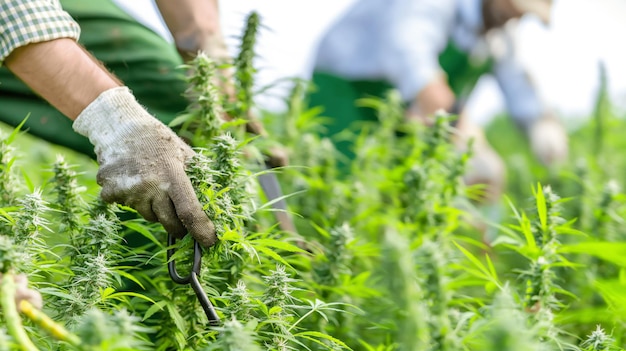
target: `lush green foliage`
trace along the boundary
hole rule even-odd
[[[205,252],[200,280],[222,319],[220,326],[210,326],[190,286],[173,284],[167,273],[166,236],[161,226],[138,218],[131,209],[102,204],[97,195],[92,163],[71,166],[60,156],[51,164],[36,160],[21,165],[11,145],[21,142],[17,131],[3,138],[0,147],[0,273],[27,273],[32,287],[44,296],[43,312],[55,322],[37,322],[18,315],[11,297],[11,280],[3,279],[0,318],[0,350],[13,350],[30,338],[36,348],[50,350],[463,350],[619,350],[624,343],[624,321],[626,246],[622,223],[626,209],[619,139],[604,132],[626,126],[606,113],[572,137],[572,165],[552,170],[539,169],[524,152],[524,142],[504,144],[492,138],[509,163],[509,190],[495,217],[471,201],[480,189],[467,189],[461,180],[468,154],[458,153],[450,143],[449,116],[441,116],[431,128],[405,122],[398,96],[392,92],[384,99],[366,99],[360,102],[379,112],[380,124],[364,124],[343,136],[355,140],[356,158],[349,161],[339,158],[330,140],[318,138],[316,131],[324,126],[323,111],[306,108],[306,83],[297,81],[286,113],[266,120],[271,135],[290,152],[290,166],[277,171],[298,226],[298,234],[281,232],[255,178],[262,169],[261,154],[268,141],[246,134],[241,120],[221,121],[222,110],[246,117],[250,108],[254,70],[250,63],[258,17],[252,16],[237,63],[237,102],[227,101],[215,87],[216,65],[201,54],[192,64],[188,95],[194,103],[174,124],[198,149],[198,156],[189,164],[189,175],[206,212],[215,224],[221,242]],[[175,244],[178,269],[189,269],[193,243],[187,238]],[[501,121],[496,122],[497,135],[516,133]],[[33,170],[43,163],[46,171],[32,174]]]

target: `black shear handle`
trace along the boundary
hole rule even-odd
[[[196,295],[208,319],[210,325],[215,326],[220,326],[220,319],[215,310],[207,295],[203,289],[198,278],[201,266],[202,250],[199,243],[194,240],[194,253],[192,270],[188,276],[181,276],[176,269],[175,261],[171,259],[175,252],[174,245],[176,242],[176,238],[168,234],[168,244],[167,255],[169,275],[174,282],[180,284],[190,284]]]

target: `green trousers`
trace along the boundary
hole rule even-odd
[[[139,102],[166,124],[187,107],[187,100],[181,95],[186,87],[184,72],[177,68],[183,63],[174,46],[166,41],[153,31],[139,23],[109,0],[61,0],[62,6],[81,26],[81,36],[79,42],[132,90]],[[70,148],[94,158],[93,147],[86,138],[74,132],[71,127],[72,121],[39,97],[5,68],[0,68],[0,120],[12,126],[18,125],[25,117],[29,116],[25,126],[29,132],[50,142]]]
[[[339,152],[351,159],[355,156],[352,150],[353,144],[351,140],[333,137],[345,130],[350,129],[355,122],[372,121],[377,121],[376,111],[368,107],[356,106],[357,99],[369,97],[382,97],[393,86],[383,81],[357,80],[349,80],[330,74],[322,72],[313,72],[312,83],[315,87],[315,91],[311,92],[308,97],[308,105],[312,107],[323,106],[322,116],[330,118],[324,128],[319,129],[322,137],[330,137]],[[341,165],[343,170],[345,165]]]
[[[322,115],[330,120],[321,133],[322,137],[330,137],[338,150],[350,159],[354,156],[352,141],[334,138],[339,133],[351,127],[357,122],[378,120],[373,109],[357,106],[356,100],[367,97],[377,97],[382,98],[392,85],[385,81],[351,80],[323,72],[314,72],[312,80],[315,90],[308,95],[308,106],[313,107],[319,106],[323,107]],[[458,98],[467,97],[477,82],[481,75],[489,71],[492,65],[490,60],[478,62],[473,60],[464,52],[460,50],[450,42],[438,59],[442,69],[447,73],[449,86]]]

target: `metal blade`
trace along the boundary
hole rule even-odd
[[[279,224],[280,229],[287,232],[296,233],[296,229],[293,220],[287,211],[288,210],[286,201],[283,197],[283,193],[279,183],[275,174],[270,172],[261,174],[257,177],[262,188],[269,202],[272,202],[271,207],[275,210],[274,214]]]

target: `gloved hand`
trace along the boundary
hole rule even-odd
[[[286,167],[289,163],[289,153],[284,147],[280,146],[275,146],[270,148],[267,152],[266,158],[266,162],[271,168]]]
[[[185,162],[194,155],[194,151],[171,130],[147,112],[136,100],[127,87],[117,87],[104,92],[86,108],[81,113],[72,125],[76,132],[87,137],[94,146],[100,168],[97,175],[97,183],[102,186],[101,197],[108,202],[116,202],[134,208],[148,221],[159,221],[168,233],[179,239],[189,232],[202,246],[209,247],[215,244],[217,239],[213,224],[204,212],[195,194],[190,181],[185,172]]]
[[[525,128],[526,134],[529,140],[533,153],[542,164],[548,167],[557,167],[563,164],[567,161],[569,150],[567,132],[556,116],[546,115],[535,121],[529,126]]]

